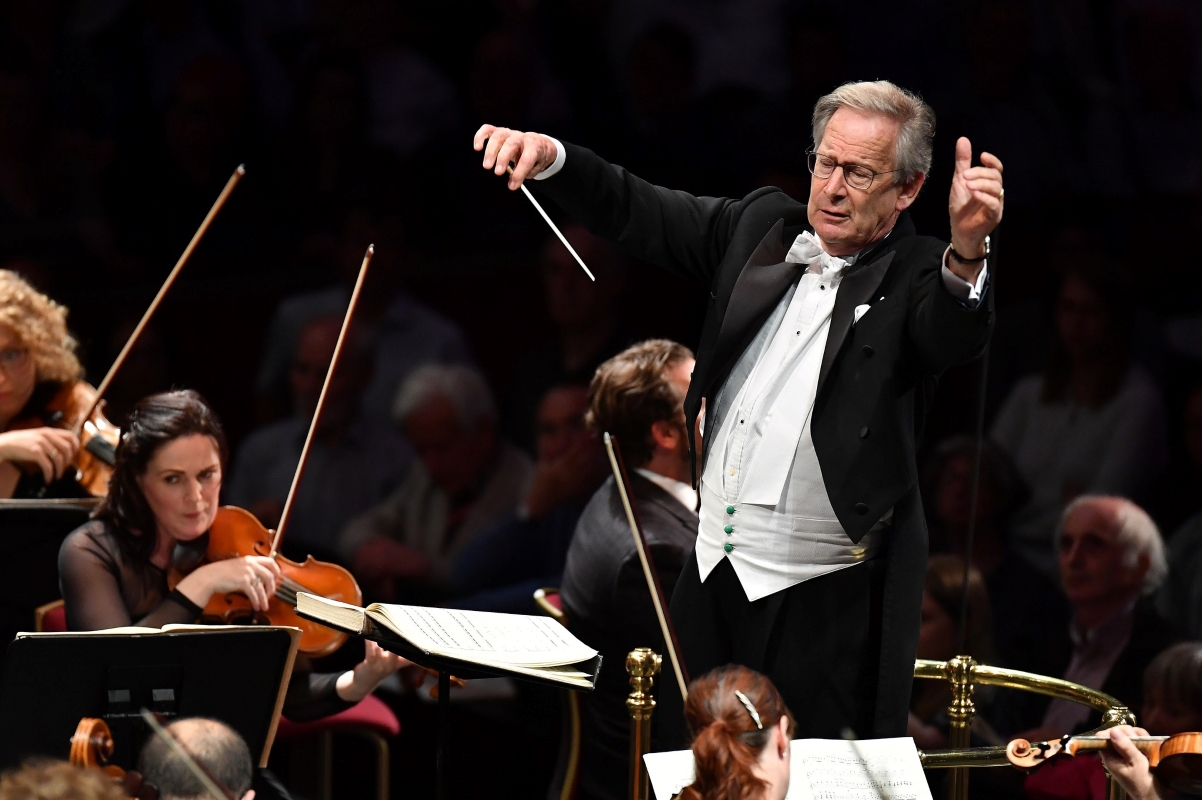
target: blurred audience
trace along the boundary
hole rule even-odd
[[[381,425],[359,411],[361,394],[371,379],[373,353],[361,330],[352,327],[331,380],[321,417],[309,454],[303,481],[298,486],[292,515],[282,547],[285,554],[302,562],[309,553],[322,560],[337,559],[338,536],[349,521],[385,499],[396,486],[412,459],[412,450],[396,427]],[[253,431],[239,448],[225,492],[225,502],[251,510],[264,525],[273,528],[278,524],[343,323],[341,317],[322,317],[308,323],[301,331],[289,376],[295,414]]]
[[[369,382],[360,397],[365,416],[383,425],[390,423],[392,402],[401,383],[418,366],[430,363],[467,363],[471,360],[468,346],[459,327],[405,293],[401,285],[407,259],[415,258],[395,228],[384,223],[378,214],[364,207],[348,212],[333,256],[341,282],[328,288],[285,298],[276,310],[269,331],[256,386],[264,417],[273,418],[286,395],[286,384],[299,333],[314,318],[344,314],[368,244],[376,243],[376,252],[357,307],[355,319],[373,341],[375,353]]]
[[[1012,547],[1051,577],[1055,575],[1056,558],[1053,543],[1056,524],[1066,504],[1083,493],[1110,494],[1146,500],[1166,462],[1165,418],[1160,391],[1147,373],[1129,360],[1128,349],[1132,305],[1130,281],[1118,274],[1099,270],[1076,270],[1064,275],[1056,307],[1056,337],[1045,372],[1019,380],[993,423],[991,438],[1012,458],[1032,494],[1013,519],[1010,536]]]
[[[119,784],[99,769],[79,767],[64,761],[34,760],[0,774],[0,800],[127,800],[128,796]]]
[[[667,340],[650,340],[634,345],[600,365],[589,387],[589,424],[597,433],[608,432],[618,441],[630,479],[631,502],[638,509],[639,523],[666,598],[670,598],[678,578],[695,544],[698,523],[696,493],[690,484],[690,461],[683,406],[695,360],[685,346]],[[623,663],[627,653],[639,646],[663,652],[664,642],[618,490],[611,475],[586,505],[568,550],[560,595],[573,633],[599,650],[607,663]],[[625,765],[629,747],[629,717],[624,703],[630,687],[623,670],[602,671],[595,690],[582,698],[582,737],[578,797],[618,800],[627,796]],[[660,685],[675,689],[667,672]]]
[[[484,531],[513,510],[525,496],[535,469],[527,455],[500,436],[493,396],[482,374],[462,365],[425,365],[413,371],[398,391],[393,412],[417,456],[394,491],[379,504],[350,522],[341,535],[338,550],[363,584],[365,594],[379,601],[409,601],[441,596],[447,592],[451,569],[462,550]]]
[[[1123,498],[1085,495],[1070,503],[1064,512],[1057,533],[1061,585],[1073,612],[1068,630],[1047,632],[1059,650],[1056,658],[1038,671],[1103,691],[1134,709],[1143,702],[1143,671],[1152,658],[1175,640],[1171,629],[1155,611],[1151,595],[1161,586],[1168,571],[1164,546],[1155,524],[1142,508]],[[1047,739],[1086,729],[1099,716],[1085,706],[1061,700],[1033,704],[1033,710],[1044,704],[1041,723],[1024,738]]]
[[[993,662],[993,644],[991,640],[991,613],[989,597],[980,572],[974,568],[968,569],[967,602],[965,607],[965,565],[962,557],[951,555],[935,555],[929,559],[924,589],[917,658],[946,661],[957,655],[969,655],[980,663],[988,664]],[[951,699],[950,685],[945,681],[915,680],[907,731],[920,748],[943,748],[948,746],[946,709]],[[979,709],[973,725],[987,725],[988,687],[979,687],[974,697]]]
[[[1171,538],[1168,547],[1168,577],[1157,597],[1157,605],[1163,617],[1171,623],[1181,637],[1202,641],[1202,513],[1190,518]]]
[[[536,345],[519,356],[511,376],[504,406],[505,428],[515,443],[532,452],[535,438],[535,415],[539,402],[550,387],[566,383],[588,384],[598,366],[624,347],[626,334],[621,325],[616,302],[624,284],[625,268],[612,246],[591,235],[581,226],[569,225],[564,228],[565,235],[596,277],[596,282],[590,281],[564,246],[556,239],[548,240],[542,255],[544,299],[548,313],[558,333],[554,340]]]
[[[961,558],[965,556],[970,522],[973,526],[972,565],[984,580],[990,606],[999,612],[992,615],[992,637],[996,664],[1024,670],[1046,662],[1047,640],[1041,627],[1032,626],[1026,613],[1012,613],[1014,609],[1039,608],[1043,622],[1050,627],[1068,625],[1068,608],[1058,586],[1009,546],[1005,527],[1028,492],[1008,456],[995,443],[983,441],[980,456],[980,477],[976,500],[976,515],[972,514],[974,472],[977,461],[977,442],[973,437],[959,436],[940,442],[928,464],[923,482],[926,492],[924,506],[930,515],[929,526],[932,553],[949,552]]]
[[[540,404],[537,419],[536,461],[533,477],[522,504],[465,546],[452,569],[449,582],[456,599],[449,604],[461,608],[514,613],[538,613],[532,592],[541,587],[558,587],[561,582],[568,548],[584,506],[606,473],[603,451],[595,433],[584,424],[588,405],[588,388],[577,384],[552,387]]]
[[[1175,531],[1198,513],[1202,513],[1202,383],[1189,389],[1182,404],[1180,422],[1181,438],[1172,462],[1164,480],[1158,486],[1156,516],[1163,528],[1170,531]]]

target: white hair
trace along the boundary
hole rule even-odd
[[[475,368],[459,364],[426,364],[413,370],[402,384],[393,403],[392,416],[396,422],[403,424],[408,417],[432,398],[444,397],[452,403],[465,430],[475,430],[482,422],[497,420],[497,410],[492,393],[484,376]]]
[[[1143,509],[1128,499],[1099,495],[1082,495],[1071,501],[1062,514],[1055,534],[1058,542],[1066,520],[1081,507],[1097,501],[1119,500],[1119,506],[1115,521],[1118,527],[1117,543],[1124,547],[1124,567],[1134,567],[1141,556],[1147,556],[1148,566],[1142,589],[1142,594],[1151,594],[1157,590],[1167,577],[1168,569],[1165,546],[1157,525]]]
[[[901,171],[894,174],[894,183],[910,182],[920,174],[929,174],[935,130],[935,115],[933,109],[916,94],[887,81],[878,81],[845,83],[818,100],[813,110],[812,129],[814,148],[820,144],[830,119],[839,108],[845,107],[864,112],[887,116],[900,123],[895,148],[895,167]]]

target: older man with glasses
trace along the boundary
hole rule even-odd
[[[483,125],[474,138],[485,168],[502,175],[512,163],[511,190],[530,178],[570,216],[644,260],[700,283],[710,295],[686,405],[689,432],[702,415],[698,544],[674,591],[671,608],[688,672],[697,676],[726,663],[740,663],[769,676],[797,717],[799,737],[904,736],[928,547],[917,482],[916,443],[939,373],[981,355],[992,329],[992,299],[988,289],[988,237],[1002,217],[1002,163],[989,153],[973,168],[970,142],[958,140],[949,206],[951,244],[918,235],[906,211],[918,196],[931,166],[934,113],[919,97],[886,81],[846,84],[819,100],[814,110],[809,204],[766,186],[739,200],[693,196],[649,184],[588,151],[538,134]],[[666,739],[684,737],[678,696],[661,691]]]

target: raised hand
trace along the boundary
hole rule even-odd
[[[78,439],[71,431],[57,428],[41,427],[0,433],[0,461],[35,464],[41,471],[45,480],[48,484],[61,477],[72,463],[79,446]]]
[[[400,669],[411,665],[410,661],[382,648],[375,641],[365,640],[365,658],[351,671],[343,673],[336,682],[336,690],[340,698],[348,702],[358,702],[372,692],[387,676]]]
[[[493,170],[497,176],[504,175],[508,166],[513,163],[513,172],[508,181],[508,189],[517,190],[525,179],[534,177],[551,166],[557,157],[557,148],[550,138],[537,133],[517,131],[485,124],[475,133],[473,146],[475,150],[484,152],[482,168]]]
[[[986,152],[980,153],[981,166],[973,167],[971,142],[962,136],[956,143],[955,167],[949,199],[949,213],[951,226],[952,244],[958,254],[966,258],[975,258],[985,254],[984,239],[996,228],[1003,215],[1003,201],[1002,162],[995,156]],[[959,275],[969,280],[974,280],[980,265],[972,265],[972,276],[959,273],[967,268],[951,258],[949,267]]]

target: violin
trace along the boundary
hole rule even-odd
[[[1202,794],[1202,733],[1188,732],[1169,736],[1130,737],[1130,741],[1148,758],[1151,771],[1158,781],[1170,789],[1189,795]],[[1006,748],[1008,759],[1014,766],[1027,769],[1037,767],[1059,753],[1075,756],[1079,753],[1105,750],[1111,741],[1107,736],[1088,735],[1066,736],[1059,740],[1047,742],[1030,742],[1024,739],[1014,739]]]
[[[331,382],[346,339],[374,251],[374,245],[368,245],[306,436],[277,528],[269,531],[250,512],[234,507],[221,507],[203,545],[206,551],[189,565],[175,559],[188,551],[187,545],[177,547],[173,556],[173,569],[167,584],[173,590],[185,574],[203,563],[248,556],[271,557],[281,569],[282,578],[269,602],[267,613],[256,615],[248,598],[240,592],[211,597],[201,620],[227,623],[245,621],[301,628],[300,652],[313,657],[325,656],[337,650],[347,640],[347,634],[301,618],[295,611],[297,593],[303,591],[356,605],[362,603],[362,593],[353,576],[341,566],[319,561],[309,556],[302,565],[279,555],[279,546],[292,515],[297,491],[302,479]]]
[[[107,493],[115,461],[115,453],[121,431],[104,416],[102,401],[98,401],[97,390],[84,380],[65,383],[38,414],[13,421],[8,430],[20,430],[44,427],[51,427],[78,431],[80,446],[75,459],[76,481],[93,497],[104,497]]]
[[[301,629],[300,653],[316,658],[334,653],[347,640],[347,634],[300,617],[295,610],[297,592],[302,591],[355,605],[362,605],[362,593],[353,576],[343,567],[309,557],[300,564],[271,551],[275,532],[267,529],[249,512],[238,507],[224,506],[219,509],[206,539],[198,540],[206,549],[198,557],[190,551],[189,542],[176,547],[168,580],[168,587],[173,590],[183,577],[198,566],[220,560],[250,556],[273,557],[283,575],[265,612],[256,612],[248,598],[240,593],[214,595],[203,610],[201,621],[211,624],[263,624],[295,627]]]
[[[116,747],[109,727],[103,719],[83,717],[79,723],[70,741],[69,763],[76,767],[98,768],[120,785],[128,797],[140,800],[158,800],[159,796],[158,790],[144,781],[140,773],[132,770],[126,771],[116,765],[108,763]]]

